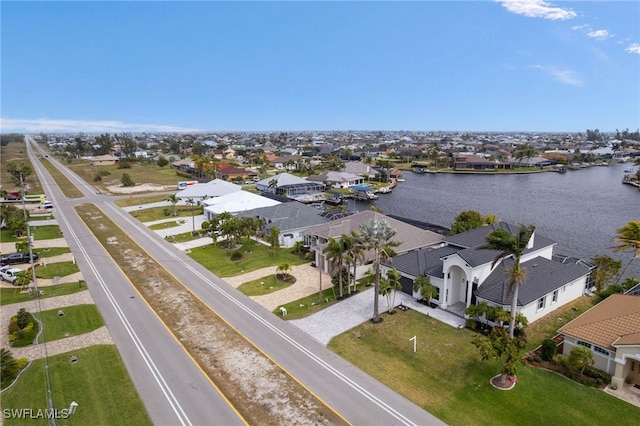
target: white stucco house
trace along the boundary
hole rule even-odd
[[[395,256],[393,261],[384,265],[386,269],[395,268],[400,272],[403,291],[416,297],[413,291],[413,282],[418,275],[428,276],[437,290],[437,296],[431,300],[441,307],[462,315],[469,305],[485,301],[491,306],[497,306],[507,310],[511,310],[511,296],[508,292],[508,278],[505,270],[513,264],[513,260],[508,258],[491,267],[493,261],[498,253],[494,251],[477,249],[486,242],[486,236],[495,229],[503,228],[515,235],[519,227],[502,222],[444,238],[442,244],[437,247],[428,247]],[[531,322],[582,295],[588,285],[590,270],[587,266],[572,262],[563,263],[552,260],[555,241],[534,232],[525,251],[521,257],[521,266],[527,269],[527,278],[520,288],[518,298],[518,310]]]
[[[218,197],[205,199],[201,201],[204,206],[204,214],[207,221],[211,220],[216,216],[224,212],[228,212],[234,215],[241,212],[258,208],[272,206],[279,204],[281,202],[246,191],[237,191]]]

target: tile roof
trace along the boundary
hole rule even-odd
[[[267,222],[267,228],[274,226],[278,227],[283,234],[288,231],[321,224],[329,222],[330,220],[320,215],[321,211],[311,206],[295,202],[288,202],[273,206],[258,208],[239,213],[238,216],[247,216],[264,218]]]
[[[587,311],[561,328],[559,332],[604,348],[615,350],[616,345],[640,345],[640,297],[631,295],[614,294]]]
[[[398,253],[435,244],[441,241],[443,237],[436,233],[415,227],[398,220],[370,210],[366,210],[347,217],[347,218],[330,222],[326,224],[317,226],[303,232],[304,235],[312,235],[327,239],[331,237],[337,238],[352,231],[359,231],[361,225],[371,219],[378,220],[385,220],[396,230],[396,234],[392,240],[400,242],[399,246],[394,249]]]
[[[486,244],[486,238],[488,234],[495,230],[500,228],[505,229],[516,236],[520,225],[515,225],[505,222],[500,222],[500,223],[488,225],[480,228],[446,237],[444,242],[464,248],[474,248]],[[536,250],[557,243],[553,240],[541,235],[536,232],[534,236],[534,248],[525,250],[525,253],[532,250]],[[494,256],[498,252],[494,252]]]
[[[541,257],[537,257],[521,264],[521,268],[527,268],[527,278],[521,286],[518,293],[518,306],[525,306],[561,287],[590,273],[589,268],[576,264],[563,264]],[[481,298],[499,304],[510,304],[511,296],[508,292],[508,278],[504,270],[513,266],[513,259],[507,259],[497,266],[494,270],[482,283],[478,289],[476,295]]]

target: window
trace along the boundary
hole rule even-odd
[[[593,346],[589,343],[584,341],[578,340],[577,343],[579,345],[584,346],[588,348],[590,348]]]
[[[555,290],[552,294],[552,304],[557,302],[558,298],[558,290]]]
[[[593,346],[593,351],[604,355],[608,357],[609,356],[609,352],[606,350],[602,348],[597,346]]]
[[[545,305],[545,297],[543,297],[538,300],[538,311],[544,309]]]

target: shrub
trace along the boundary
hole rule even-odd
[[[231,254],[231,259],[232,261],[236,261],[242,259],[243,255],[242,252],[238,251],[236,251]]]
[[[17,324],[20,329],[23,329],[29,325],[33,320],[33,319],[30,313],[28,312],[23,308],[22,308],[18,311],[17,316]]]
[[[586,368],[585,366],[584,374],[588,376],[596,379],[601,381],[605,383],[611,381],[611,375],[607,373],[592,366],[587,366]]]
[[[123,173],[122,175],[121,182],[124,187],[130,187],[135,186],[135,183],[131,177],[128,173]]]
[[[613,390],[617,390],[617,385],[618,384],[614,383],[610,385],[610,388]]]
[[[467,328],[472,330],[476,330],[478,324],[477,323],[477,322],[471,319],[467,319],[466,322],[466,326]]]
[[[17,320],[13,317],[10,322],[8,328],[8,333],[10,334],[17,333],[20,329],[20,328],[17,323]]]
[[[630,384],[634,381],[633,380],[631,376],[630,375],[625,378],[625,383]]]
[[[130,161],[127,159],[122,159],[118,161],[118,169],[128,169],[132,167]]]
[[[544,359],[539,356],[535,356],[534,359],[534,361],[539,363]]]
[[[557,348],[556,344],[553,340],[548,338],[543,341],[541,347],[541,356],[543,360],[548,361],[552,361],[557,352]]]

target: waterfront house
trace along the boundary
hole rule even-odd
[[[511,164],[507,163],[494,162],[480,156],[471,154],[453,154],[453,169],[458,171],[471,170],[488,170],[509,169],[513,168]]]
[[[265,220],[265,226],[262,232],[267,233],[271,227],[277,227],[280,231],[280,243],[281,247],[290,248],[297,242],[304,239],[302,232],[314,226],[324,224],[330,221],[329,216],[322,213],[324,212],[312,206],[293,201],[291,202],[286,202],[272,206],[257,208],[238,213],[237,217],[247,216]]]
[[[396,232],[392,240],[400,244],[393,249],[398,253],[402,253],[428,246],[435,246],[441,242],[443,236],[434,232],[422,229],[374,211],[366,210],[327,223],[310,228],[301,232],[307,245],[316,252],[315,262],[324,272],[329,273],[329,265],[323,250],[327,245],[330,238],[338,239],[353,232],[360,232],[360,226],[370,220],[386,220]],[[361,277],[368,268],[373,260],[373,253],[366,253],[365,260],[358,269],[357,276]]]
[[[320,182],[311,182],[307,180],[288,173],[282,173],[261,180],[256,183],[257,190],[264,193],[270,193],[277,194],[296,199],[301,199],[311,195],[320,194],[325,191],[325,185]]]
[[[183,190],[176,193],[176,197],[183,201],[191,199],[198,204],[205,199],[219,197],[224,195],[242,190],[242,187],[233,183],[219,179],[215,179],[206,183],[199,183],[188,186]]]
[[[351,186],[358,185],[364,183],[364,178],[360,176],[351,173],[331,171],[326,171],[318,175],[310,175],[308,178],[309,181],[324,183],[327,187],[340,188],[345,189]]]
[[[280,201],[275,200],[245,191],[237,191],[219,197],[203,199],[201,202],[204,206],[204,214],[207,221],[211,220],[216,216],[224,212],[228,212],[234,215],[248,210],[280,204]]]
[[[413,282],[418,275],[428,276],[432,284],[436,287],[437,295],[431,300],[442,308],[451,310],[461,315],[469,305],[485,300],[490,305],[510,310],[511,302],[510,294],[507,294],[507,279],[505,271],[513,262],[509,257],[492,267],[497,251],[477,249],[486,243],[486,236],[494,230],[500,228],[505,229],[515,235],[518,226],[502,222],[444,238],[441,245],[437,247],[430,246],[396,256],[393,261],[384,265],[385,269],[396,268],[401,274],[401,282],[403,291],[418,297],[413,291]],[[526,281],[521,286],[518,299],[518,309],[532,322],[555,309],[582,295],[588,284],[589,268],[575,262],[567,262],[563,263],[552,260],[555,241],[534,232],[521,258],[521,267],[526,267],[528,272]]]
[[[633,295],[614,294],[590,309],[561,328],[558,332],[563,336],[562,353],[568,355],[574,347],[579,346],[587,347],[592,351],[595,367],[612,375],[611,384],[621,389],[626,379],[635,385],[640,385],[640,297]]]

